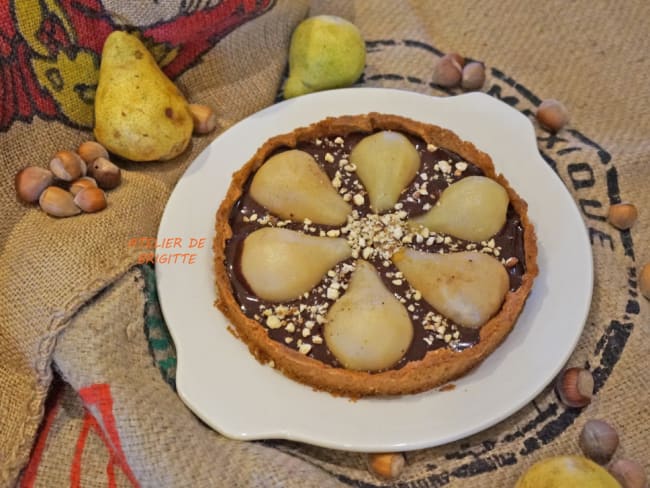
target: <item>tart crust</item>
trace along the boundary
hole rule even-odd
[[[214,263],[218,295],[215,305],[232,323],[231,332],[245,343],[255,358],[263,364],[268,363],[290,378],[319,390],[346,397],[357,398],[366,396],[411,394],[429,390],[464,375],[482,361],[500,345],[513,328],[531,290],[534,279],[538,272],[536,238],[534,228],[527,215],[527,205],[511,187],[505,177],[496,173],[491,158],[469,142],[463,141],[452,131],[399,116],[374,113],[363,115],[328,118],[308,126],[269,139],[241,169],[234,174],[228,191],[218,210],[216,220],[216,235],[213,245],[215,259]],[[500,311],[481,327],[479,340],[475,345],[461,351],[441,348],[430,351],[421,359],[408,362],[403,368],[372,373],[335,367],[304,355],[269,338],[265,327],[242,312],[234,296],[225,261],[225,248],[232,235],[229,219],[234,204],[241,197],[246,180],[279,148],[294,149],[299,142],[330,136],[345,136],[354,132],[371,133],[378,130],[393,130],[418,136],[428,143],[451,150],[482,169],[487,177],[494,179],[506,189],[512,206],[520,218],[523,229],[525,269],[520,286],[514,291],[508,291]]]

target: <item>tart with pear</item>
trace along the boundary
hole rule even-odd
[[[217,214],[214,247],[217,296],[216,305],[232,323],[231,331],[245,343],[256,360],[271,365],[290,378],[320,390],[353,398],[423,392],[466,374],[495,350],[514,327],[538,273],[535,233],[525,203],[495,169],[489,156],[444,128],[393,115],[371,114],[330,118],[269,139],[235,175]]]

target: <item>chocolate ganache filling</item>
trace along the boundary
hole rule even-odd
[[[302,232],[308,235],[345,237],[349,227],[360,220],[370,219],[377,225],[389,225],[396,219],[400,221],[426,213],[436,202],[443,190],[453,183],[468,176],[483,176],[484,172],[480,168],[451,151],[427,144],[419,137],[405,133],[420,155],[421,165],[417,175],[402,193],[394,209],[379,215],[372,211],[367,199],[354,201],[356,195],[366,193],[348,159],[357,142],[369,134],[353,133],[343,137],[328,137],[300,143],[295,148],[311,155],[328,176],[344,199],[356,203],[346,226],[336,227],[306,222],[294,222],[276,217],[250,197],[248,191],[253,174],[244,186],[242,195],[233,207],[229,219],[232,235],[226,246],[226,264],[234,296],[246,316],[257,321],[267,329],[270,338],[326,364],[336,367],[342,367],[324,343],[322,330],[327,309],[336,301],[338,291],[333,294],[327,290],[340,290],[340,295],[345,292],[357,258],[365,259],[374,265],[384,284],[405,306],[414,327],[413,339],[405,354],[391,369],[399,369],[409,362],[421,359],[430,351],[444,347],[457,351],[473,346],[478,342],[480,329],[463,328],[443,316],[418,295],[384,253],[377,252],[354,256],[338,264],[326,274],[316,287],[296,300],[280,304],[266,301],[254,295],[243,277],[240,268],[240,257],[244,239],[255,230],[268,226],[281,227]],[[405,246],[430,253],[472,251],[489,253],[506,265],[512,292],[519,287],[525,270],[523,228],[519,217],[510,204],[507,211],[506,222],[500,231],[487,241],[473,242],[434,233],[402,236],[400,242]],[[270,316],[279,317],[281,326],[267,327]],[[280,148],[274,154],[292,148]]]

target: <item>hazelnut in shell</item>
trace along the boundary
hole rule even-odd
[[[588,370],[581,368],[574,367],[564,370],[559,376],[556,383],[556,391],[561,401],[566,405],[573,408],[580,408],[584,407],[590,403],[592,399],[594,387],[594,380],[592,374]]]
[[[405,465],[405,456],[401,453],[373,453],[368,455],[368,470],[377,477],[384,480],[393,480],[399,477],[402,472]]]
[[[557,100],[553,99],[548,99],[541,102],[536,112],[536,118],[541,125],[552,132],[557,132],[563,128],[569,121],[569,115],[565,106]]]
[[[43,211],[54,217],[60,217],[60,218],[73,216],[81,213],[81,209],[74,203],[74,196],[69,192],[57,186],[50,186],[43,191],[39,198],[39,204]]]
[[[206,134],[214,130],[217,124],[217,118],[216,114],[212,108],[206,105],[194,104],[189,104],[188,107],[192,117],[194,125],[194,132],[197,134]]]
[[[106,149],[100,143],[93,141],[85,141],[78,147],[77,152],[82,159],[88,164],[92,163],[95,160],[100,157],[104,158],[109,159],[109,155]]]
[[[647,476],[644,467],[639,463],[633,460],[625,459],[618,459],[609,466],[609,471],[617,480],[623,488],[647,488]]]
[[[466,90],[480,90],[484,85],[486,77],[484,63],[476,62],[470,62],[464,66],[462,72],[461,87]]]
[[[105,190],[109,190],[118,186],[121,182],[121,171],[119,167],[104,157],[99,157],[88,166],[88,174],[95,179],[99,187]]]
[[[50,162],[50,169],[55,176],[63,181],[70,182],[86,175],[86,164],[77,153],[69,151],[59,151],[54,156]]]
[[[631,229],[638,217],[638,212],[636,207],[630,203],[620,203],[610,206],[608,213],[608,222],[618,229],[623,230]]]
[[[455,87],[460,84],[462,76],[462,68],[457,59],[452,54],[446,54],[440,59],[439,59],[434,67],[433,74],[433,83],[434,83],[443,87]]]
[[[647,263],[641,268],[639,276],[639,288],[641,292],[644,297],[650,300],[650,263]]]
[[[579,445],[585,456],[602,465],[608,463],[619,445],[619,437],[615,428],[605,421],[596,419],[590,419],[584,425],[579,438]]]
[[[97,188],[97,184],[93,177],[85,176],[73,181],[70,185],[69,190],[73,195],[77,195],[81,191],[87,188]]]
[[[77,193],[74,197],[74,203],[82,210],[87,213],[97,212],[103,210],[108,205],[104,191],[99,188],[86,188]]]
[[[38,200],[42,192],[54,182],[54,176],[52,172],[44,168],[33,166],[29,166],[17,173],[15,177],[15,189],[19,199],[27,203],[34,203]]]

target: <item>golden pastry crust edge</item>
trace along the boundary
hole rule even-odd
[[[471,143],[462,140],[453,132],[438,126],[415,121],[401,116],[374,113],[326,118],[307,127],[299,128],[290,133],[276,136],[266,141],[240,170],[234,173],[227,193],[218,210],[216,220],[216,235],[213,243],[215,274],[218,296],[215,304],[233,325],[232,332],[247,345],[253,356],[261,363],[269,363],[288,377],[319,390],[352,398],[368,396],[410,394],[429,390],[462,376],[479,364],[498,347],[512,330],[529,294],[538,271],[535,229],[528,218],[526,202],[512,189],[504,176],[496,173],[491,158]],[[412,361],[399,369],[373,373],[336,368],[304,355],[269,338],[264,326],[243,314],[235,298],[225,264],[225,245],[232,235],[229,219],[233,205],[241,196],[246,181],[274,151],[282,147],[295,148],[299,142],[327,136],[339,135],[343,137],[352,132],[372,132],[378,130],[392,130],[414,134],[422,138],[425,142],[454,151],[466,160],[480,167],[486,175],[500,183],[507,191],[512,205],[519,216],[524,230],[525,271],[520,287],[514,291],[509,291],[499,312],[480,328],[480,342],[458,353],[443,347],[429,352],[420,360]]]

